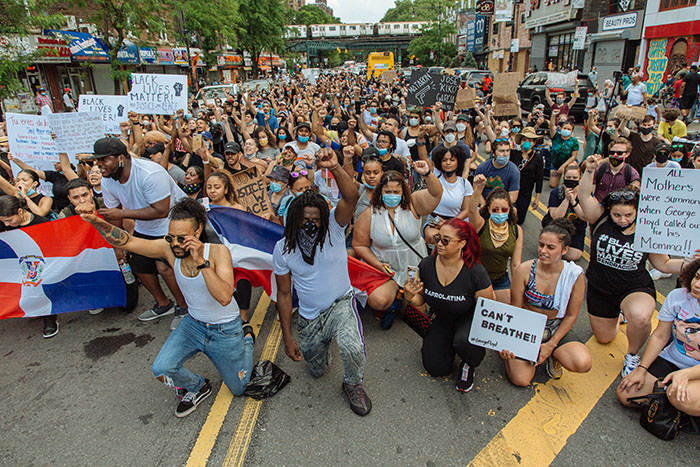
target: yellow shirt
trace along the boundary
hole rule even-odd
[[[670,142],[673,142],[673,136],[683,137],[687,136],[687,132],[685,123],[680,120],[676,120],[673,125],[669,125],[667,121],[663,121],[659,123],[658,133]]]

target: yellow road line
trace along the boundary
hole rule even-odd
[[[257,400],[247,397],[239,423],[237,427],[222,465],[225,466],[238,467],[243,465],[252,436],[262,403],[262,400]],[[274,320],[273,325],[262,353],[260,359],[274,361],[282,338],[281,326],[278,320]]]
[[[209,458],[233,398],[232,394],[223,382],[216,398],[210,409],[209,413],[205,422],[201,429],[197,439],[186,464],[187,467],[205,466]],[[263,293],[259,300],[250,322],[257,336],[258,335],[270,303],[270,299],[267,295]]]

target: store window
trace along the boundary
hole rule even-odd
[[[661,0],[660,4],[659,11],[663,11],[684,8],[691,6],[696,6],[696,0]]]
[[[574,32],[552,35],[548,36],[546,52],[546,61],[547,69],[552,71],[571,70],[575,68],[582,69],[584,54],[582,50],[573,50]]]

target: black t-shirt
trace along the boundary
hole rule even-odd
[[[54,204],[52,208],[55,212],[59,212],[64,208],[70,204],[67,195],[66,186],[68,181],[64,174],[56,171],[46,170],[48,171],[44,171],[47,182],[51,182],[53,185],[52,191],[54,200]]]
[[[32,217],[29,223],[25,225],[21,226],[22,227],[27,227],[47,222],[51,221],[50,220],[42,216],[37,216],[39,215],[32,214]]]
[[[445,287],[439,281],[436,269],[436,256],[429,256],[421,261],[419,265],[419,276],[424,285],[424,300],[431,309],[439,317],[450,319],[456,319],[462,317],[472,318],[476,302],[475,293],[487,288],[492,284],[487,272],[481,264],[476,263],[469,269],[465,265],[454,280]]]
[[[393,156],[392,156],[386,161],[382,161],[383,170],[385,173],[390,170],[398,171],[399,173],[404,174],[405,170],[405,166],[400,160]]]
[[[520,192],[529,198],[534,189],[536,193],[542,193],[544,170],[544,161],[540,152],[533,152],[529,160],[524,161],[521,150],[511,150],[510,160],[520,169]]]
[[[697,95],[698,93],[698,87],[700,84],[700,75],[696,72],[689,72],[683,80],[685,82],[685,86],[683,96],[685,98]]]
[[[646,287],[655,290],[654,283],[645,266],[649,254],[637,251],[633,248],[634,233],[625,236],[609,217],[609,212],[606,212],[596,224],[591,242],[590,263],[586,273],[589,287],[606,294],[620,296],[631,290]]]
[[[573,222],[576,231],[573,238],[578,238],[584,241],[586,234],[587,222],[580,219],[573,209],[569,206],[564,216],[566,218]],[[560,206],[564,200],[565,196],[565,186],[558,186],[550,192],[548,204],[548,208],[555,208]],[[544,217],[542,221],[543,226],[551,223],[552,218],[548,212]]]
[[[634,131],[630,131],[628,139],[632,144],[632,150],[625,162],[637,171],[641,175],[644,168],[652,161],[655,147],[662,141],[656,137],[652,137],[649,141],[642,141],[640,134]]]

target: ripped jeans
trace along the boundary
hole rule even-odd
[[[240,316],[227,323],[217,324],[210,324],[198,321],[187,314],[176,329],[169,336],[154,361],[152,367],[153,375],[169,386],[180,387],[196,394],[204,384],[205,378],[192,372],[183,366],[186,361],[199,352],[203,352],[214,364],[232,394],[238,396],[242,395],[250,379],[253,363],[253,340],[251,336],[243,336]]]

